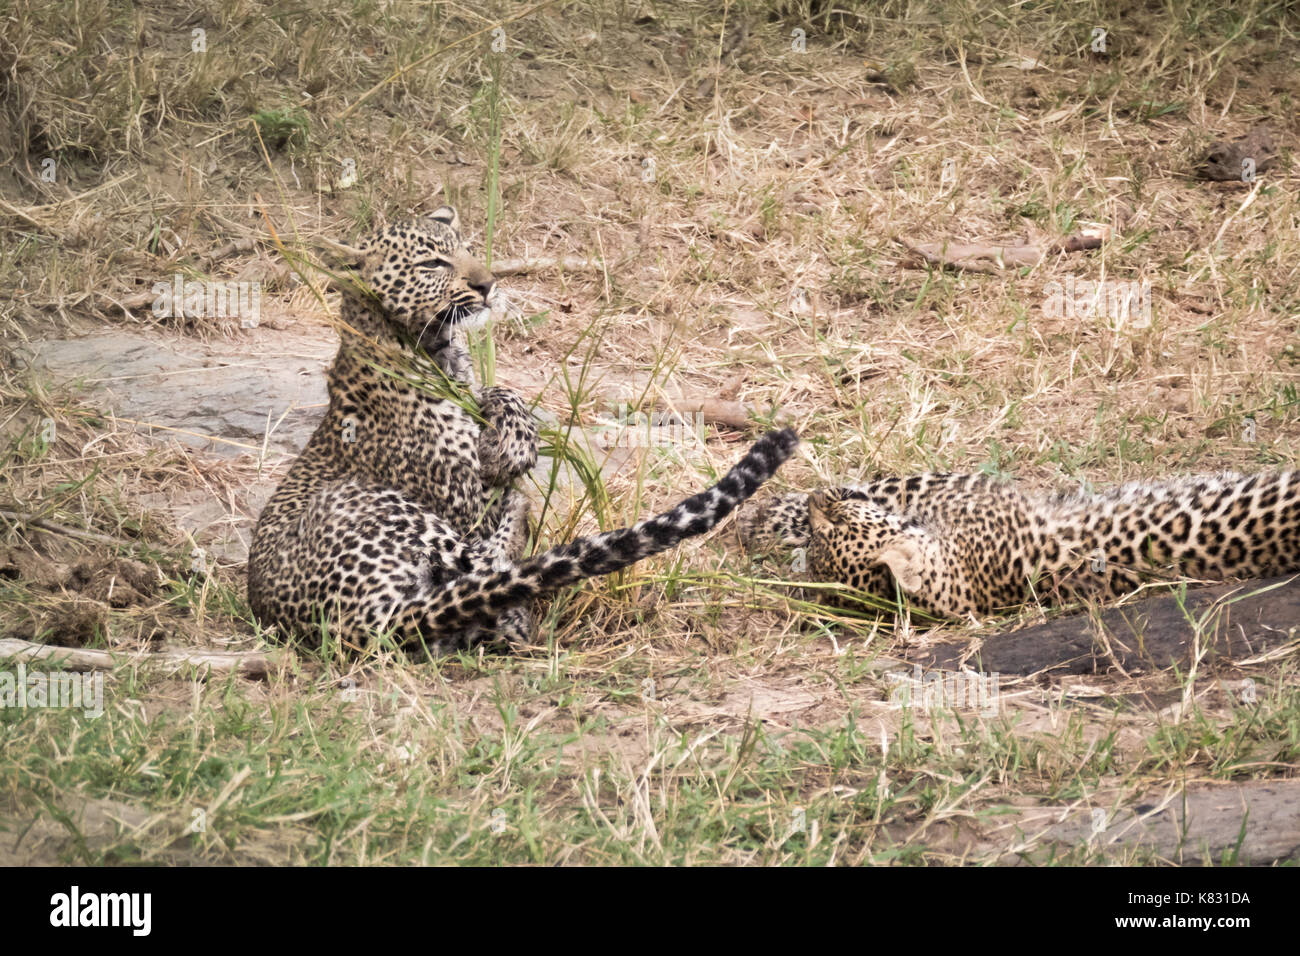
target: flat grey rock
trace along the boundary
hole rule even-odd
[[[298,455],[323,417],[328,401],[325,372],[337,348],[337,336],[328,328],[296,326],[292,331],[262,326],[239,338],[204,341],[158,332],[114,328],[81,337],[24,343],[13,348],[14,355],[58,385],[81,391],[88,404],[114,416],[119,427],[130,428],[163,442],[179,442],[203,454],[224,459],[265,456],[275,466],[221,500],[204,491],[170,488],[139,496],[139,503],[149,510],[167,514],[176,527],[193,535],[210,556],[227,565],[245,561],[255,519],[274,489],[285,458]],[[635,467],[647,436],[632,441],[606,427],[587,430],[575,427],[572,438],[607,477],[628,466]],[[568,464],[540,455],[537,467],[523,487],[539,509],[555,473],[551,510],[566,514],[582,497],[582,480]],[[649,443],[672,446],[677,435],[649,436]],[[554,426],[554,417],[539,409],[539,417]]]
[[[30,343],[15,350],[19,357],[60,383],[85,386],[90,401],[138,430],[164,440],[172,439],[220,457],[259,454],[264,446],[269,451],[294,454],[300,451],[323,415],[327,401],[324,372],[337,346],[337,339],[327,329],[309,338],[262,327],[249,334],[248,340],[210,342],[117,329],[80,338]]]

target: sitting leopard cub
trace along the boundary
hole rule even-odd
[[[925,610],[955,618],[1012,608],[1034,599],[1047,603],[1124,595],[1144,581],[1187,576],[1199,579],[1276,576],[1300,570],[1300,471],[1243,476],[1232,473],[1128,484],[1100,494],[1036,494],[985,476],[937,474],[885,479],[808,494],[782,495],[750,503],[737,518],[740,538],[751,551],[807,547],[808,574],[816,581],[837,582],[890,599],[896,585]]]
[[[287,635],[321,638],[322,627],[354,649],[375,633],[393,633],[400,644],[443,653],[488,640],[524,639],[531,633],[530,601],[592,576],[611,573],[712,528],[767,480],[792,451],[798,439],[789,431],[770,433],[715,486],[638,525],[575,541],[522,561],[527,541],[528,501],[511,483],[536,463],[538,434],[526,402],[508,389],[476,387],[464,338],[465,324],[483,314],[495,286],[491,273],[468,253],[455,211],[443,206],[427,218],[382,229],[362,243],[359,274],[366,287],[344,288],[339,351],[329,372],[329,411],[259,517],[248,560],[249,601],[259,621]],[[483,423],[461,404],[421,389],[392,367],[394,355],[471,393]]]

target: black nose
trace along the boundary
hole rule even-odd
[[[472,281],[468,282],[470,288],[479,293],[485,302],[489,299],[495,287],[495,282],[493,278],[488,280]]]

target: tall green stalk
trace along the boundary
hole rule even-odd
[[[491,269],[493,241],[496,219],[500,203],[499,176],[499,164],[501,148],[500,79],[502,64],[502,54],[488,53],[488,65],[490,78],[488,87],[489,153],[485,239],[485,264]],[[478,368],[480,382],[484,385],[495,385],[495,351],[491,319],[482,330],[472,333],[470,341],[471,353]]]

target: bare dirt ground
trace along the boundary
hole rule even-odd
[[[1300,697],[1294,632],[1270,617],[1267,641],[1234,645],[1231,614],[1163,612],[1180,665],[1137,667],[1106,644],[1118,634],[1037,610],[962,626],[845,616],[786,586],[798,568],[742,555],[726,532],[553,602],[533,649],[435,662],[278,652],[249,616],[241,576],[251,522],[321,412],[336,304],[309,263],[329,260],[320,238],[351,242],[375,225],[455,203],[480,250],[525,264],[501,282],[515,309],[494,327],[495,375],[600,452],[601,489],[537,475],[545,542],[627,522],[708,483],[777,415],[801,431],[804,452],[776,482],[790,488],[922,470],[985,470],[1044,487],[1290,464],[1296,459],[1300,217],[1294,156],[1300,24],[1287,4],[991,8],[977,4],[694,3],[489,5],[202,3],[182,13],[165,4],[20,3],[0,42],[0,98],[8,124],[0,145],[0,327],[7,359],[0,373],[0,639],[115,651],[101,718],[55,709],[0,712],[0,860],[23,862],[668,862],[675,863],[1270,862],[1293,859]],[[908,248],[924,242],[1053,243],[1091,228],[1107,237],[1097,250],[1049,253],[1029,266],[935,267]],[[259,283],[258,318],[154,312],[155,284],[188,281]],[[1251,181],[1205,182],[1196,172],[1210,142],[1270,123],[1280,155]],[[1054,667],[1066,654],[1018,672],[981,663],[980,650],[1063,625],[1082,633],[1089,666]],[[620,403],[648,412],[703,398],[744,404],[748,422],[660,428],[639,442],[616,428]],[[1052,308],[1053,288],[1104,280],[1150,284],[1150,316]],[[151,655],[182,648],[276,653],[262,680],[161,666]],[[958,673],[993,699],[953,699]],[[1142,622],[1119,637],[1144,654]],[[558,255],[595,266],[545,268]]]

